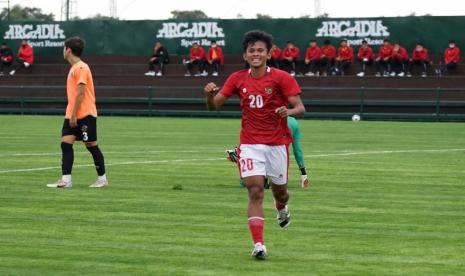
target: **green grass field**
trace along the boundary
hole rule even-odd
[[[0,116],[0,275],[95,275],[118,274],[153,275],[465,275],[465,125],[457,123],[423,123],[300,121],[304,137],[303,146],[311,176],[311,187],[307,190],[300,189],[295,162],[291,163],[290,187],[293,222],[289,230],[283,231],[277,226],[270,192],[266,192],[266,211],[265,238],[270,256],[267,261],[259,262],[249,257],[252,246],[246,222],[246,190],[239,187],[237,169],[224,159],[224,150],[237,144],[240,121],[235,119],[198,119],[103,117],[99,119],[99,141],[106,158],[110,186],[103,189],[88,189],[96,177],[91,157],[81,144],[75,144],[74,188],[65,190],[46,189],[45,184],[55,181],[60,175],[60,150],[59,143],[62,118],[58,116]],[[182,185],[182,190],[172,189],[176,185]]]

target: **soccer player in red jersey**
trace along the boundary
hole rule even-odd
[[[245,181],[249,196],[248,209],[248,223],[254,245],[252,256],[258,259],[265,259],[267,255],[263,237],[264,221],[263,201],[264,197],[264,182],[266,177],[272,182],[271,186],[278,215],[278,223],[280,227],[285,228],[289,226],[291,218],[287,203],[289,199],[287,185],[289,156],[288,155],[288,146],[293,140],[287,124],[287,117],[299,115],[305,113],[305,108],[300,98],[301,89],[294,78],[284,71],[266,66],[267,60],[271,57],[272,36],[262,31],[251,31],[245,34],[243,42],[244,53],[243,58],[250,65],[250,69],[240,70],[230,75],[223,87],[219,89],[215,83],[210,82],[204,88],[208,110],[218,110],[231,96],[235,95],[239,97],[242,110],[242,117],[239,152],[239,168],[241,176]],[[291,108],[287,108],[290,103]]]

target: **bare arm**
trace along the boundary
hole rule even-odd
[[[210,82],[205,86],[204,90],[206,99],[207,108],[210,112],[211,111],[219,110],[226,101],[228,98],[222,94],[220,93],[219,93],[215,95],[215,93],[219,91],[219,88],[214,83]]]
[[[83,100],[85,93],[85,84],[81,83],[79,83],[77,89],[77,94],[75,100],[73,109],[71,115],[70,122],[70,126],[72,127],[76,127],[77,125],[77,120],[76,115],[77,117],[77,111],[79,110]]]
[[[280,107],[275,110],[275,112],[280,115],[279,116],[285,118],[283,117],[291,116],[295,117],[303,115],[305,111],[305,107],[302,102],[300,96],[296,95],[298,96],[294,96],[288,97],[288,100],[292,107],[292,108],[289,109],[285,106]]]

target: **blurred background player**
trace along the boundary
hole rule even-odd
[[[298,165],[301,176],[300,181],[301,188],[308,188],[309,182],[307,173],[306,168],[304,162],[304,156],[300,141],[302,140],[302,136],[298,122],[294,117],[288,116],[287,122],[293,138],[292,145],[294,157]],[[227,159],[234,163],[238,164],[238,158],[237,147],[231,150],[226,150]],[[243,187],[245,187],[245,182],[242,178],[239,183]],[[265,188],[268,189],[269,185],[267,179],[265,181]]]
[[[428,50],[424,47],[422,43],[418,42],[416,45],[415,49],[413,50],[412,55],[409,62],[409,66],[407,76],[410,77],[412,76],[412,70],[413,66],[420,66],[422,70],[421,76],[424,77],[428,76],[427,75],[428,65],[430,63],[429,58]]]
[[[218,76],[220,65],[224,65],[224,57],[222,49],[218,46],[216,41],[211,41],[211,46],[208,51],[207,56],[207,61],[209,65],[211,68],[212,76]]]
[[[318,75],[316,70],[317,64],[318,66],[321,62],[321,50],[320,48],[315,40],[311,40],[309,43],[309,47],[306,49],[305,60],[304,60],[306,71],[305,76],[313,76]]]
[[[340,46],[338,49],[338,54],[336,58],[336,69],[339,73],[341,75],[345,75],[345,70],[350,67],[351,64],[353,59],[353,48],[349,46],[346,39],[344,39],[340,42]]]
[[[282,52],[280,48],[275,44],[273,42],[273,45],[271,51],[271,56],[269,60],[268,58],[267,65],[271,67],[278,68],[280,67],[281,58],[282,56]]]
[[[165,65],[169,63],[169,54],[167,50],[162,44],[161,42],[157,41],[154,46],[153,53],[152,57],[149,60],[149,71],[144,75],[149,76],[162,76],[164,72],[165,66]]]
[[[271,188],[277,212],[278,225],[283,228],[287,228],[291,221],[291,216],[288,206],[289,195],[287,186],[288,176],[288,146],[293,140],[287,124],[287,117],[305,113],[305,108],[300,98],[301,90],[296,80],[284,71],[266,66],[266,62],[271,57],[272,38],[269,34],[259,31],[252,31],[245,34],[243,42],[243,58],[250,65],[250,69],[244,69],[231,74],[220,90],[215,83],[210,82],[204,88],[207,106],[208,110],[219,110],[230,96],[237,95],[240,99],[242,114],[239,154],[239,169],[241,176],[245,181],[249,196],[248,207],[248,224],[254,245],[252,256],[258,259],[266,259],[267,253],[263,237],[264,223],[264,214],[263,205],[265,176],[271,181]],[[288,108],[289,103],[292,108]]]
[[[190,50],[189,56],[189,60],[183,60],[183,64],[187,65],[187,72],[184,76],[191,76],[193,72],[194,67],[197,66],[198,70],[198,72],[194,75],[197,76],[208,76],[208,74],[206,70],[206,54],[204,49],[196,42],[194,42]]]
[[[52,184],[47,184],[47,187],[54,188],[72,188],[72,182],[71,175],[74,158],[73,144],[77,140],[82,140],[93,158],[98,177],[95,183],[90,185],[91,188],[101,188],[108,185],[105,170],[104,157],[97,144],[97,112],[95,102],[95,94],[92,76],[90,69],[80,58],[84,49],[85,45],[84,41],[78,37],[67,38],[64,44],[63,56],[71,65],[67,80],[67,90],[68,104],[62,130],[61,148],[62,150],[62,178]]]
[[[296,74],[298,64],[298,60],[300,55],[300,49],[294,45],[293,41],[288,41],[286,45],[286,46],[282,52],[281,62],[282,64],[282,69],[287,72],[290,73],[291,76],[295,76]]]
[[[9,66],[12,64],[14,57],[14,55],[12,51],[8,46],[6,43],[2,43],[0,47],[0,76],[3,76],[4,74],[4,66]]]
[[[392,55],[393,48],[389,40],[385,39],[383,42],[383,46],[380,47],[378,56],[375,60],[376,64],[376,76],[379,77],[381,76],[388,77],[390,73],[390,66]]]
[[[405,75],[407,64],[408,66],[409,59],[407,50],[398,43],[395,43],[393,47],[392,55],[391,60],[391,71],[390,76],[395,76],[402,77]]]
[[[28,44],[28,43],[27,39],[23,39],[19,48],[18,51],[15,68],[8,73],[12,76],[18,71],[23,68],[28,68],[33,64],[34,60],[34,54],[32,46]]]
[[[440,76],[444,75],[446,73],[450,72],[456,68],[458,63],[460,59],[460,51],[459,47],[457,47],[456,43],[454,40],[450,40],[449,43],[448,48],[445,49],[443,58],[444,63],[441,63],[438,69],[436,69],[436,73]]]
[[[365,75],[366,66],[371,66],[373,63],[373,59],[374,57],[372,48],[369,46],[367,41],[363,40],[361,45],[358,51],[357,56],[359,62],[361,66],[361,71],[356,75],[360,77],[366,76]]]

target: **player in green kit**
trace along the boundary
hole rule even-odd
[[[304,156],[302,148],[300,143],[302,136],[298,122],[294,117],[288,116],[287,119],[288,126],[292,135],[293,140],[292,145],[294,156],[299,168],[301,176],[300,183],[302,188],[307,188],[309,184],[308,176],[304,162]],[[230,150],[226,150],[227,159],[237,164],[237,155],[236,148]],[[240,183],[242,187],[246,187],[245,186],[244,180],[241,179]],[[265,187],[268,188],[269,184],[265,180]]]

